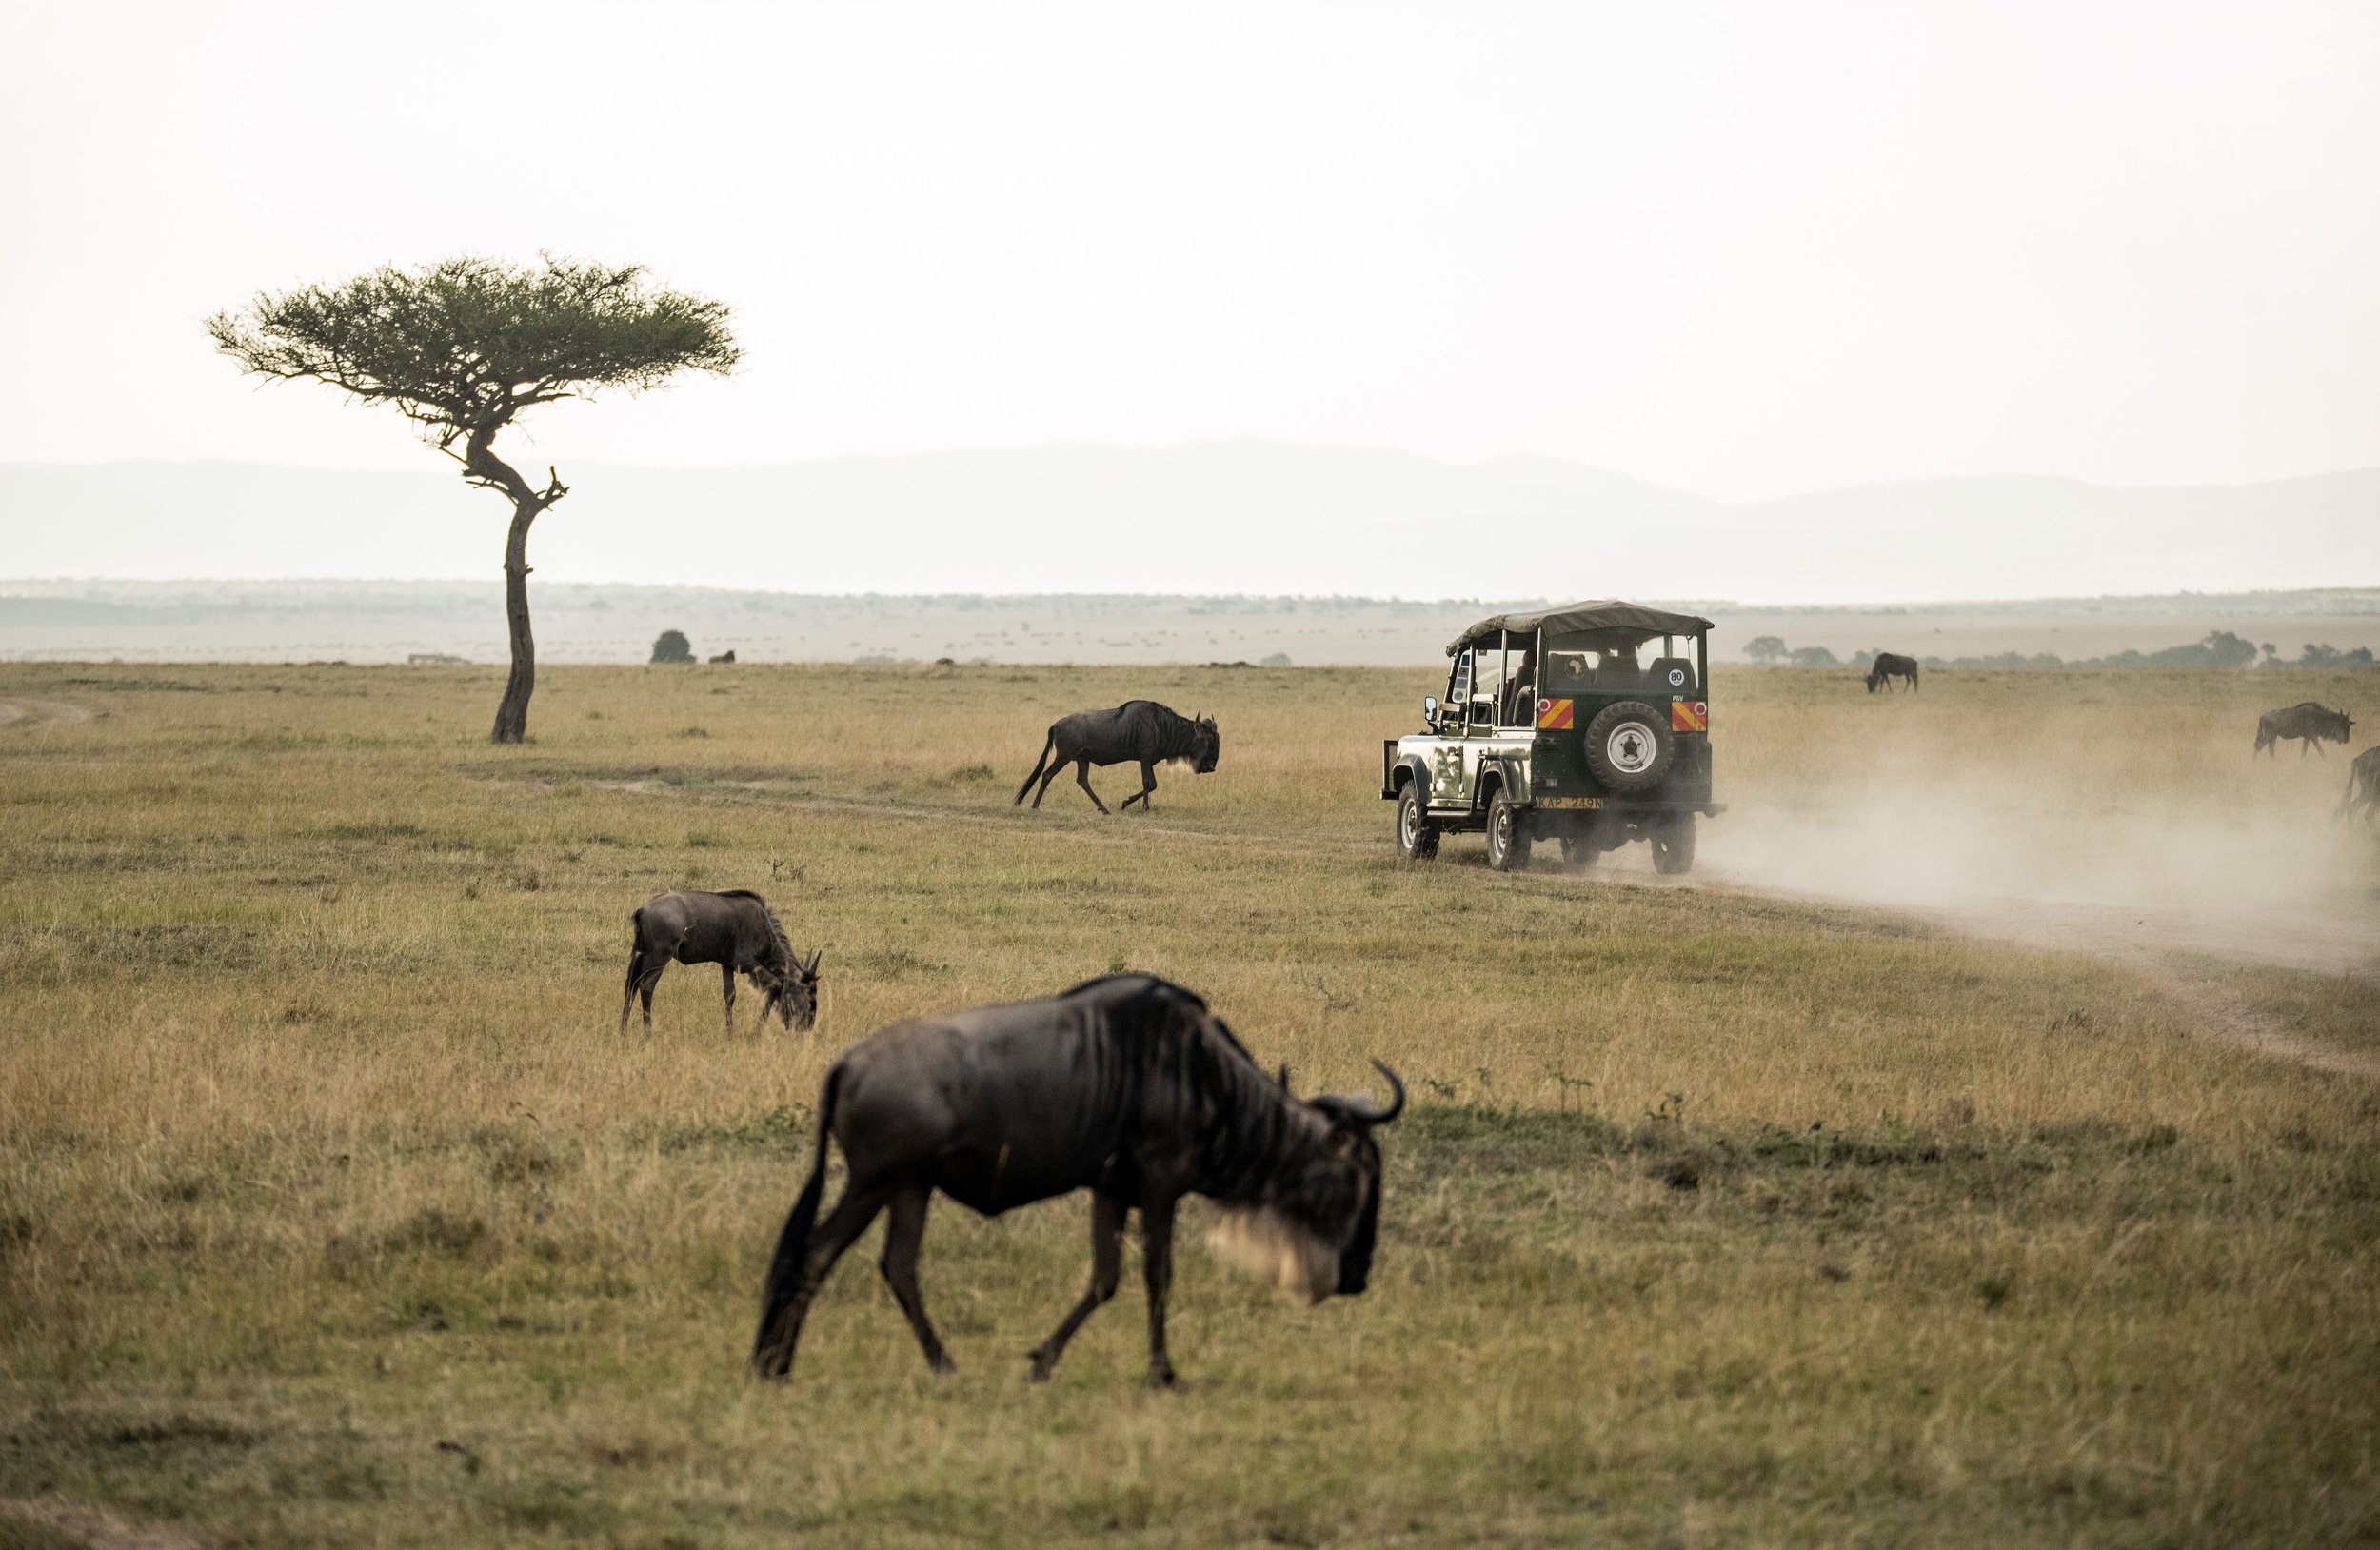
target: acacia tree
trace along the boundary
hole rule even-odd
[[[358,400],[389,403],[421,427],[425,438],[458,462],[468,484],[500,491],[513,504],[505,562],[511,667],[490,737],[498,745],[522,741],[534,683],[534,647],[527,606],[526,545],[531,523],[568,492],[552,467],[542,488],[494,453],[493,438],[526,409],[611,388],[635,392],[658,388],[683,370],[727,374],[739,360],[724,304],[652,287],[642,266],[610,267],[548,257],[536,268],[465,256],[408,270],[389,266],[338,285],[258,294],[246,308],[220,312],[206,322],[216,347],[255,376],[322,381]]]

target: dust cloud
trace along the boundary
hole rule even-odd
[[[2209,708],[2172,716],[1973,702],[1927,708],[1862,705],[1819,713],[1826,725],[1795,727],[1772,712],[1750,729],[1730,811],[1704,822],[1698,877],[1773,894],[1897,908],[1974,932],[2122,957],[2176,949],[2380,979],[2380,837],[2363,823],[2333,820],[2351,749],[2303,758],[2292,744],[2277,760],[2249,757],[2254,719]]]

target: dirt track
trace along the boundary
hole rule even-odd
[[[0,702],[0,727],[27,728],[47,724],[69,725],[87,722],[91,719],[91,713],[83,707],[63,702],[29,699],[12,702]]]

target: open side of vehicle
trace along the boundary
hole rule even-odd
[[[1567,862],[1579,866],[1636,839],[1652,845],[1656,871],[1677,875],[1693,865],[1696,815],[1716,815],[1708,729],[1708,619],[1606,600],[1490,618],[1469,627],[1448,647],[1452,662],[1445,698],[1425,698],[1427,731],[1382,742],[1381,797],[1397,804],[1397,845],[1409,860],[1432,857],[1445,832],[1484,832],[1490,865],[1503,871],[1525,864],[1537,841],[1558,842]]]

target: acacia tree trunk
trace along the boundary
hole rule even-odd
[[[511,666],[504,694],[497,710],[489,741],[499,745],[522,743],[526,735],[527,711],[535,681],[534,645],[527,602],[526,546],[529,528],[540,508],[532,504],[516,504],[505,550],[506,604]]]
[[[526,736],[528,706],[535,682],[534,645],[527,604],[526,546],[530,527],[537,516],[568,492],[550,467],[548,487],[537,490],[514,468],[493,454],[490,446],[497,425],[475,429],[469,436],[464,460],[466,481],[503,491],[513,503],[514,510],[507,536],[505,565],[510,670],[489,739],[494,745],[520,744]]]

